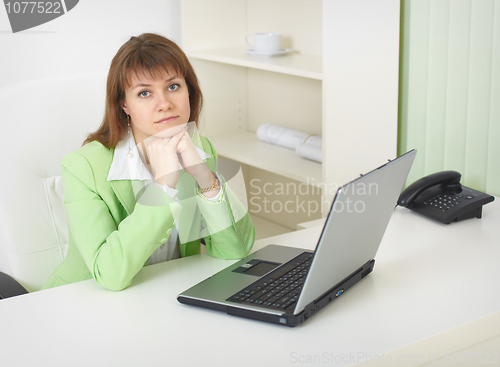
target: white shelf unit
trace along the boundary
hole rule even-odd
[[[323,181],[321,163],[308,160],[299,156],[292,150],[260,141],[254,132],[244,131],[211,136],[211,140],[220,155],[263,170],[268,171],[299,182],[319,186]],[[285,56],[273,57],[265,57],[251,56],[243,53],[241,48],[229,48],[193,51],[186,52],[189,58],[215,62],[223,64],[273,72],[322,81],[322,57],[315,55],[305,55],[295,52]]]
[[[201,131],[209,138],[220,155],[243,163],[245,180],[258,179],[276,187],[282,182],[293,182],[322,188],[321,194],[309,196],[307,200],[327,201],[332,199],[336,187],[394,157],[396,153],[397,137],[398,66],[399,58],[399,0],[350,0],[272,0],[182,0],[182,46],[197,72],[205,99]],[[262,123],[271,123],[323,137],[323,164],[298,157],[294,151],[264,143],[256,138],[255,131]],[[290,48],[295,52],[279,57],[258,57],[241,52],[247,48],[243,38],[249,34],[268,31],[282,33],[283,48]],[[294,231],[298,223],[319,219],[322,215],[321,210],[312,216],[271,211],[255,213],[249,204],[249,210],[253,216],[263,216],[258,222],[270,225],[277,223],[280,231],[284,226]],[[289,200],[289,197],[275,197],[270,200]]]

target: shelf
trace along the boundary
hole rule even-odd
[[[187,51],[187,56],[191,58],[251,68],[297,76],[318,80],[322,80],[322,57],[313,55],[301,54],[294,51],[285,56],[267,57],[252,56],[245,53],[239,48],[225,48],[221,49],[208,49]]]
[[[297,155],[295,151],[260,141],[253,132],[243,132],[241,133],[232,133],[211,137],[210,139],[219,155],[255,167],[292,179],[315,186],[319,186],[323,182],[322,175],[322,166],[320,163],[308,160]]]

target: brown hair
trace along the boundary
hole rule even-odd
[[[112,60],[107,80],[106,98],[104,118],[98,130],[88,135],[84,144],[96,140],[108,147],[115,147],[124,136],[127,130],[127,117],[121,106],[125,96],[125,90],[130,86],[131,78],[141,73],[154,79],[158,79],[172,68],[176,71],[178,75],[184,77],[189,90],[190,114],[189,121],[195,121],[196,125],[202,108],[203,98],[196,74],[186,55],[174,42],[160,35],[150,33],[146,33],[139,36],[130,38],[119,50]]]

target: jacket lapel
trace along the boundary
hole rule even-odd
[[[128,215],[129,215],[133,212],[136,202],[133,188],[130,180],[111,180],[113,181],[108,181],[111,188],[123,207],[124,207]],[[108,150],[110,154],[107,156],[107,160],[103,158],[102,162],[105,166],[106,177],[108,176],[110,168],[112,163],[115,150],[116,149],[112,148]]]
[[[129,216],[133,211],[136,203],[136,199],[134,193],[131,181],[129,180],[117,180],[115,181],[109,181],[110,185],[116,196],[127,212]]]

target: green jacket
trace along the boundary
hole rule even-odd
[[[114,148],[107,148],[95,140],[62,158],[61,168],[64,190],[64,199],[69,225],[69,242],[67,255],[48,280],[42,289],[48,288],[93,278],[103,287],[113,290],[122,290],[128,286],[153,252],[168,238],[178,220],[181,257],[200,253],[200,237],[204,238],[207,251],[211,256],[226,259],[236,259],[245,257],[253,246],[255,230],[248,213],[240,201],[224,182],[219,201],[215,203],[204,198],[197,190],[195,180],[182,169],[177,187],[179,202],[175,201],[153,183],[145,190],[142,181],[125,180],[107,181],[108,173],[113,160]],[[217,171],[217,155],[207,138],[198,136],[193,143],[211,156],[206,162],[212,171]]]

